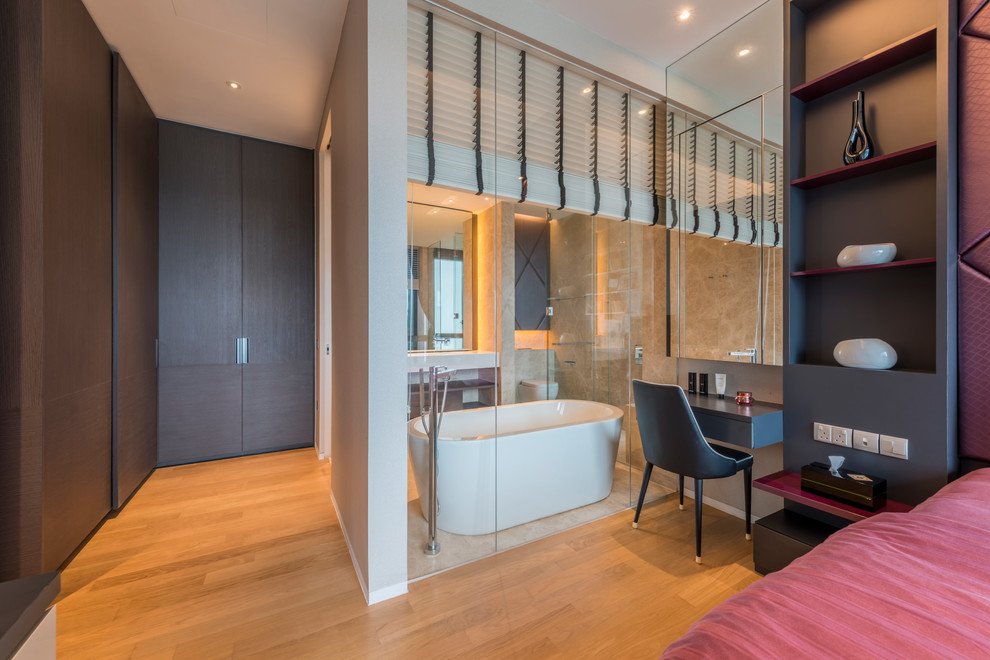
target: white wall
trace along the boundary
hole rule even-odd
[[[404,0],[350,0],[330,89],[331,159],[331,266],[332,334],[331,485],[334,502],[361,585],[370,603],[406,592],[406,517],[405,356],[406,116],[406,5]]]

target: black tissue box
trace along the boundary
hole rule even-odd
[[[868,510],[873,511],[886,504],[886,480],[881,478],[842,468],[837,469],[838,477],[831,470],[828,464],[814,462],[801,468],[801,489],[812,492]]]

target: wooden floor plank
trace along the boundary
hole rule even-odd
[[[365,604],[329,495],[330,466],[307,449],[161,469],[154,473],[116,518],[109,519],[66,568],[58,604],[57,644],[60,658],[437,658],[655,657],[710,607],[755,581],[750,544],[743,539],[743,522],[717,511],[705,508],[703,566],[694,563],[693,503],[681,512],[671,498],[646,505],[638,529],[632,529],[630,510],[410,584],[407,595],[369,607]]]

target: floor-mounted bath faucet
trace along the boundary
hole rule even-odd
[[[437,517],[438,511],[437,478],[438,438],[443,416],[448,383],[455,370],[442,366],[429,367],[429,407],[423,409],[424,370],[420,368],[420,418],[428,438],[429,466],[429,538],[423,550],[427,555],[434,556],[440,552],[440,545],[437,539]],[[443,390],[442,399],[438,386],[443,381]],[[427,415],[430,419],[427,426]]]

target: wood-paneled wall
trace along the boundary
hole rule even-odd
[[[156,342],[158,330],[158,122],[121,57],[114,54],[114,226],[115,233],[115,363],[113,453],[112,508],[120,507],[154,468],[157,462],[157,379]]]
[[[0,97],[0,351],[0,540],[0,581],[41,572],[42,365],[42,230],[43,202],[41,143],[41,3],[0,1],[0,87],[4,92]]]
[[[0,299],[0,571],[1,580],[57,569],[102,520],[111,507],[111,473],[113,298],[111,51],[80,0],[4,0],[0,5],[0,84],[4,88],[0,133]],[[144,205],[157,215],[157,201]],[[138,190],[126,184],[137,195],[158,193]]]
[[[163,120],[160,125],[160,287],[159,466],[311,445],[313,441],[314,375],[313,341],[315,336],[314,291],[313,152],[304,149]],[[248,338],[248,363],[236,364],[235,343],[238,337]]]
[[[80,0],[44,0],[42,142],[44,195],[44,344],[43,567],[47,572],[58,567],[110,510],[111,362],[112,340],[111,129],[111,51]]]

